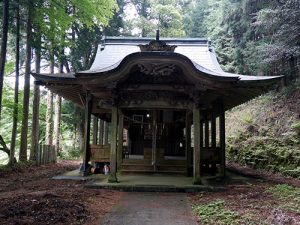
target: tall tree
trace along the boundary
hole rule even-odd
[[[143,37],[149,36],[154,34],[156,26],[151,20],[152,20],[151,10],[151,0],[131,0],[132,4],[134,5],[136,10],[138,14],[138,18],[135,18],[132,23],[134,24],[132,25],[140,29],[140,35]]]
[[[32,1],[30,0],[28,2],[27,8],[28,16],[27,14],[26,31],[27,36],[26,39],[26,62],[24,80],[24,88],[23,109],[22,125],[21,134],[21,140],[19,158],[20,161],[26,161],[27,159],[27,153],[28,131],[28,126],[29,108],[30,86],[31,61],[31,53],[32,31],[32,18],[33,8]]]
[[[19,81],[20,53],[20,11],[19,0],[17,0],[16,3],[16,7],[15,11],[16,17],[16,38],[15,53],[16,51],[15,58],[15,78],[14,97],[14,101],[13,120],[13,124],[10,149],[10,154],[9,163],[10,165],[14,164],[15,158],[15,150],[17,131],[18,117],[19,91]]]
[[[152,15],[155,21],[157,21],[157,26],[160,30],[161,36],[166,37],[181,37],[185,36],[185,33],[183,25],[183,21],[181,5],[179,4],[178,0],[157,0],[159,1],[154,1],[154,4],[152,4]]]
[[[60,132],[61,114],[61,101],[62,101],[60,96],[58,95],[55,96],[54,107],[54,140],[54,144],[56,153],[58,154],[60,149]]]
[[[2,102],[2,94],[4,77],[5,65],[6,60],[7,44],[8,29],[9,11],[9,0],[3,0],[3,5],[2,32],[1,46],[0,63],[0,118],[1,120]]]
[[[36,161],[37,159],[37,154],[39,146],[39,129],[40,99],[40,90],[39,85],[35,84],[34,83],[33,100],[32,123],[31,147],[30,156],[30,160],[32,161]],[[35,71],[36,73],[40,73],[41,63],[41,37],[39,32],[36,32],[35,52]]]
[[[60,134],[61,116],[61,112],[62,98],[58,95],[55,96],[54,107],[54,136],[54,141],[55,151],[57,155],[59,154],[60,146]],[[61,74],[64,73],[64,69],[63,71],[64,65],[63,59],[64,53],[64,49],[65,48],[61,47],[60,56],[61,54],[60,61],[60,66],[59,71]],[[65,37],[61,38],[64,39],[64,38]]]

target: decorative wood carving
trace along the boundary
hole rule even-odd
[[[125,92],[120,94],[120,100],[123,104],[128,105],[132,104],[139,105],[143,104],[144,102],[151,101],[164,101],[168,104],[172,106],[180,105],[183,106],[188,106],[191,101],[190,101],[188,96],[184,94],[180,94],[180,95],[170,92],[158,91],[148,91],[143,93],[139,92]]]
[[[143,52],[148,51],[159,51],[174,52],[174,51],[177,46],[173,45],[167,45],[166,42],[158,40],[153,40],[148,43],[150,44],[142,45],[137,45],[139,46],[141,51]]]
[[[158,77],[164,77],[169,76],[174,72],[176,68],[174,64],[165,63],[161,64],[156,64],[150,63],[152,64],[138,64],[139,69],[140,67],[140,72],[146,75],[148,75]]]

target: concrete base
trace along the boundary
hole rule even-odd
[[[108,181],[107,179],[108,183],[118,183],[118,180],[116,174],[109,174]]]
[[[202,177],[201,180],[202,181],[201,185],[193,184],[193,178],[179,175],[155,174],[132,174],[128,175],[122,174],[118,174],[117,177],[118,177],[117,182],[109,183],[110,179],[109,175],[99,174],[93,174],[86,177],[80,176],[79,170],[75,170],[64,174],[65,175],[53,177],[56,179],[61,179],[84,180],[88,181],[85,185],[85,187],[90,188],[108,189],[115,190],[127,191],[132,192],[190,192],[213,191],[217,191],[225,189],[226,184],[235,183],[243,183],[247,182],[251,179],[243,176],[228,172],[226,179],[214,176],[210,177]]]
[[[193,184],[196,185],[201,185],[202,183],[201,178],[194,178],[193,180]]]

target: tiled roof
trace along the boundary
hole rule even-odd
[[[183,38],[179,39],[173,38],[169,38],[165,39],[160,39],[171,45],[176,45],[175,53],[181,54],[191,60],[194,65],[199,71],[207,73],[211,75],[223,77],[233,77],[237,78],[241,81],[254,80],[266,80],[275,78],[279,77],[254,76],[250,76],[228,73],[223,71],[217,59],[214,49],[210,45],[210,41],[206,39],[196,38]],[[81,73],[99,73],[109,71],[119,66],[119,65],[125,57],[131,54],[141,52],[138,46],[140,44],[146,44],[153,39],[149,38],[121,37],[107,37],[102,40],[102,44],[99,45],[97,54],[95,60],[93,64],[89,70],[80,72]]]

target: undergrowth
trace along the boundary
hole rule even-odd
[[[292,212],[300,215],[300,207],[299,209],[300,203],[300,188],[291,186],[286,184],[281,184],[277,185],[268,189],[267,192],[271,194],[276,198],[280,199],[282,202],[279,207],[290,212]]]
[[[234,224],[244,224],[246,221],[246,219],[242,217],[239,213],[232,210],[227,209],[225,206],[225,202],[222,200],[216,200],[207,204],[197,205],[193,205],[193,210],[197,215],[200,219],[201,224],[217,224],[221,225]]]
[[[227,154],[228,160],[253,167],[251,168],[262,169],[274,172],[280,172],[285,175],[300,178],[300,82],[285,88],[278,92],[273,91],[255,99],[234,109],[227,113]]]

